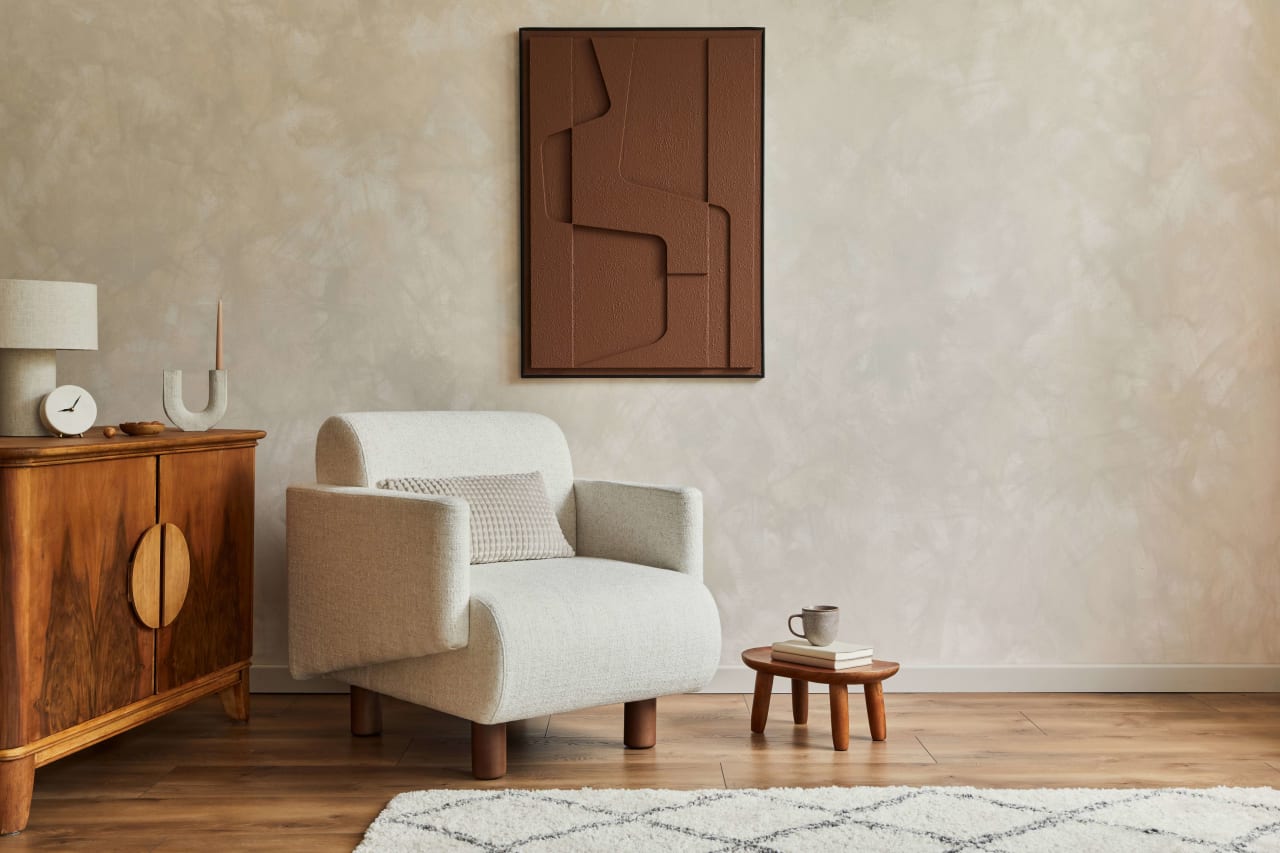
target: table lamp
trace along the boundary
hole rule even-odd
[[[56,387],[56,351],[60,349],[97,350],[97,288],[94,284],[0,279],[0,436],[44,436],[48,434],[39,419],[39,405],[42,398]]]

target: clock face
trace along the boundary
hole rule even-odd
[[[97,408],[95,400],[85,389],[74,385],[63,385],[56,388],[43,398],[40,407],[40,418],[46,429],[55,435],[62,436],[81,435],[93,426],[97,416]]]

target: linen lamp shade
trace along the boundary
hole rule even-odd
[[[94,284],[0,279],[0,435],[46,435],[39,418],[39,401],[56,386],[56,351],[60,349],[97,350],[97,288]]]

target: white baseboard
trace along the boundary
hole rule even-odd
[[[883,683],[887,692],[1280,692],[1280,664],[1173,664],[1163,665],[1119,664],[1115,665],[994,665],[988,666],[904,665],[898,674]],[[755,673],[744,665],[721,666],[712,682],[703,692],[748,693],[753,691]],[[774,692],[790,692],[788,679],[776,678]],[[812,692],[826,692],[823,685],[812,685]]]
[[[898,674],[884,683],[886,692],[1280,692],[1280,664],[1172,665],[1080,665],[904,666]],[[257,693],[347,693],[348,685],[331,679],[295,680],[285,665],[254,665],[251,669],[251,691]],[[752,693],[755,673],[743,665],[721,666],[704,693]],[[774,682],[774,692],[790,692],[789,680],[779,678]],[[813,685],[812,692],[825,692],[823,685]]]

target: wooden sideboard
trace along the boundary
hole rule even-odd
[[[155,436],[106,438],[98,427],[82,438],[0,438],[0,834],[23,830],[29,817],[34,769],[212,693],[220,693],[225,711],[235,720],[248,720],[248,668],[252,652],[255,446],[266,433],[252,430],[166,431]]]

